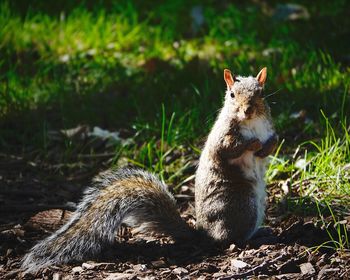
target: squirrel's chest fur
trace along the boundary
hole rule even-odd
[[[262,118],[257,118],[252,120],[248,120],[244,122],[241,126],[240,131],[244,138],[248,139],[253,138],[257,138],[262,142],[264,142],[274,133],[271,122],[266,118],[264,117],[260,117]]]
[[[267,160],[256,157],[252,151],[245,151],[240,157],[235,159],[229,160],[229,164],[239,166],[242,171],[248,179],[253,179],[257,181],[262,180],[265,174],[265,170],[267,162]],[[274,131],[271,123],[268,119],[264,118],[257,118],[252,120],[248,120],[241,124],[239,131],[243,137],[248,140],[249,139],[258,138],[263,144],[270,137],[273,135]]]

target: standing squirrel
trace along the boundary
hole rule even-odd
[[[277,136],[273,127],[269,108],[263,97],[263,89],[267,75],[267,70],[265,66],[256,77],[249,77],[233,76],[229,70],[224,69],[224,77],[227,87],[224,105],[209,135],[201,155],[195,178],[195,193],[196,227],[204,231],[214,240],[224,243],[247,241],[254,234],[263,221],[265,209],[265,183],[264,179],[267,163],[266,157],[273,152],[277,143]]]
[[[198,230],[191,228],[179,215],[174,198],[163,183],[154,175],[142,170],[124,168],[114,171],[110,170],[102,173],[93,180],[91,186],[85,192],[81,202],[68,222],[54,233],[34,246],[22,261],[22,268],[28,272],[35,272],[46,266],[67,263],[73,261],[81,261],[100,252],[107,245],[115,242],[115,232],[122,224],[137,228],[142,232],[155,232],[168,235],[177,240],[190,240],[196,237],[199,232],[203,232],[211,239],[221,243],[240,242],[249,239],[261,224],[264,216],[265,204],[265,185],[264,181],[266,158],[273,150],[277,141],[271,120],[269,109],[263,98],[262,91],[266,78],[266,67],[255,77],[233,77],[227,68],[224,72],[227,89],[224,105],[219,116],[210,133],[200,158],[195,181],[195,204]]]

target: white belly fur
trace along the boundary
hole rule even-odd
[[[257,218],[257,222],[255,230],[260,226],[262,222],[264,217],[265,207],[265,196],[266,198],[265,188],[266,184],[264,179],[268,160],[256,157],[252,151],[247,151],[240,157],[229,161],[230,165],[231,164],[240,166],[244,174],[247,179],[252,179],[256,182],[255,189],[257,197],[258,209]],[[270,122],[265,118],[259,118],[251,121],[247,121],[241,125],[240,132],[245,139],[257,138],[263,143],[271,136],[275,133]]]

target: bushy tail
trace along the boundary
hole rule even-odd
[[[86,190],[83,198],[76,211],[67,223],[53,234],[37,244],[31,250],[23,259],[22,268],[29,272],[33,272],[50,265],[67,263],[74,260],[79,262],[89,256],[98,254],[103,246],[109,243],[113,243],[115,239],[115,233],[122,223],[135,227],[139,227],[141,231],[153,231],[169,235],[176,239],[189,239],[194,232],[181,218],[176,208],[175,200],[166,187],[157,177],[144,171],[136,169],[122,169],[115,171],[107,171],[95,178],[91,187]]]

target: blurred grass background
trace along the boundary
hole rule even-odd
[[[335,201],[348,205],[350,191],[349,174],[350,150],[349,137],[350,33],[349,0],[294,1],[300,9],[290,15],[287,5],[274,1],[188,1],[182,0],[160,1],[1,1],[0,6],[0,143],[2,152],[15,153],[37,150],[42,160],[47,158],[50,145],[49,131],[73,128],[80,124],[100,127],[113,131],[127,130],[132,132],[133,143],[126,145],[116,145],[112,147],[115,155],[111,165],[118,164],[120,158],[127,158],[129,162],[156,172],[174,186],[180,186],[185,178],[182,171],[196,157],[221,105],[224,92],[223,69],[228,68],[239,75],[256,75],[262,67],[268,66],[267,94],[273,94],[268,98],[278,133],[284,141],[270,168],[268,175],[269,182],[294,177],[300,190],[300,197],[311,197],[318,200]],[[73,161],[74,144],[67,140],[57,161],[68,162]],[[79,147],[79,153],[94,153],[93,148]],[[180,154],[173,160],[166,160],[175,150]]]

